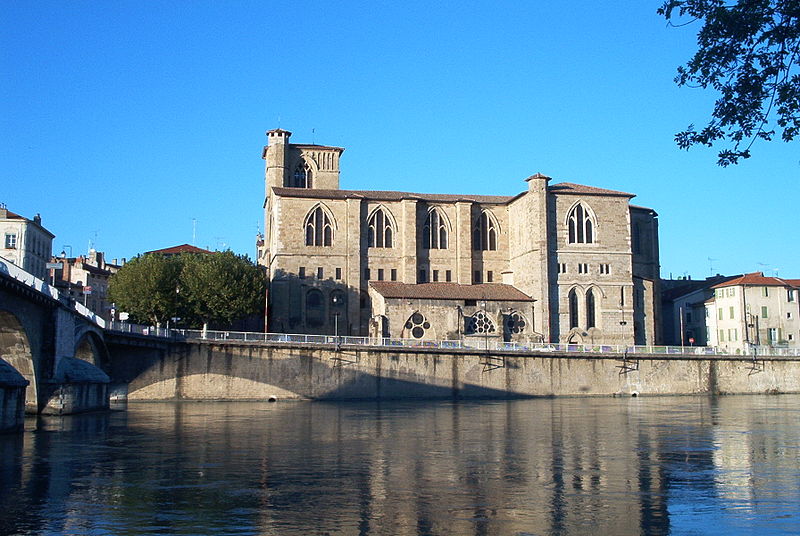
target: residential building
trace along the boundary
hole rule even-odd
[[[80,256],[73,258],[67,257],[64,251],[60,257],[55,257],[50,260],[54,264],[60,264],[61,268],[50,268],[49,277],[61,293],[82,304],[104,319],[113,320],[113,305],[108,298],[108,289],[110,277],[121,267],[115,261],[111,263],[106,263],[104,254],[93,249],[90,249],[87,256]]]
[[[766,276],[761,272],[754,272],[714,285],[714,295],[706,301],[706,321],[709,338],[708,345],[720,347],[732,353],[748,353],[753,346],[764,346],[798,348],[800,337],[800,279],[787,279]]]
[[[0,204],[0,236],[3,240],[0,255],[7,259],[21,268],[39,278],[44,279],[47,273],[46,265],[51,255],[53,234],[42,226],[40,214],[35,215],[33,219],[26,218],[7,209],[6,204]]]
[[[528,189],[515,196],[415,193],[395,191],[342,190],[339,186],[339,162],[344,148],[290,143],[291,132],[278,129],[267,132],[268,142],[262,153],[265,166],[265,235],[257,237],[258,262],[268,268],[268,327],[269,331],[430,339],[495,338],[510,341],[560,341],[576,343],[654,343],[660,341],[658,222],[655,210],[630,204],[633,194],[572,183],[550,184],[551,178],[539,173],[526,179]]]
[[[706,301],[715,294],[711,287],[717,284],[741,276],[723,276],[718,274],[707,279],[695,280],[688,278],[682,278],[675,280],[661,280],[662,327],[663,343],[667,345],[684,346],[707,346],[708,337],[706,327]]]

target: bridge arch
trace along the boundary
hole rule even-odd
[[[83,331],[77,335],[74,353],[74,357],[90,363],[106,372],[109,372],[110,360],[110,356],[102,335],[93,330],[89,329]]]
[[[26,412],[33,413],[38,412],[38,385],[32,350],[28,334],[19,318],[8,310],[0,310],[0,357],[20,373],[29,383],[26,389],[25,402]]]

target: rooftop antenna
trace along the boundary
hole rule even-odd
[[[315,145],[315,128],[312,128],[312,145]]]
[[[225,250],[224,249],[227,244],[224,241],[225,237],[214,237],[216,244],[217,251]],[[223,249],[220,249],[220,245],[221,245]]]
[[[709,268],[710,272],[709,275],[712,276],[714,275],[714,271],[713,264],[714,261],[718,260],[718,259],[707,257],[707,259],[709,262]]]
[[[759,262],[755,263],[760,267],[760,270],[757,270],[763,273],[764,271],[764,267],[770,266],[768,265],[770,264]]]

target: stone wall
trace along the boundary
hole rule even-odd
[[[622,361],[622,356],[554,355],[485,354],[478,351],[400,348],[391,350],[344,347],[337,352],[333,345],[312,347],[288,344],[225,344],[196,342],[173,344],[168,351],[139,352],[133,359],[117,354],[111,381],[126,383],[130,400],[207,399],[231,400],[242,399],[323,399],[496,398],[540,396],[603,396],[800,392],[800,359],[769,359],[755,363],[750,360],[705,357],[686,355]]]

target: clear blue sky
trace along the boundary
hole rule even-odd
[[[540,171],[555,179],[636,193],[633,203],[654,208],[660,215],[662,275],[705,277],[711,271],[729,274],[759,270],[800,279],[796,213],[800,187],[800,145],[780,142],[757,143],[754,158],[727,169],[716,167],[716,149],[678,150],[672,136],[690,123],[705,124],[715,95],[674,85],[675,68],[691,56],[697,27],[669,28],[655,12],[661,1],[459,2],[61,2],[7,1],[0,13],[0,202],[28,217],[41,212],[43,224],[55,234],[54,252],[70,244],[75,254],[86,252],[90,240],[110,258],[131,257],[141,252],[191,242],[195,218],[197,246],[254,254],[254,238],[262,220],[264,131],[278,127],[293,131],[292,142],[343,146],[341,188],[512,195],[526,188],[523,178]]]

